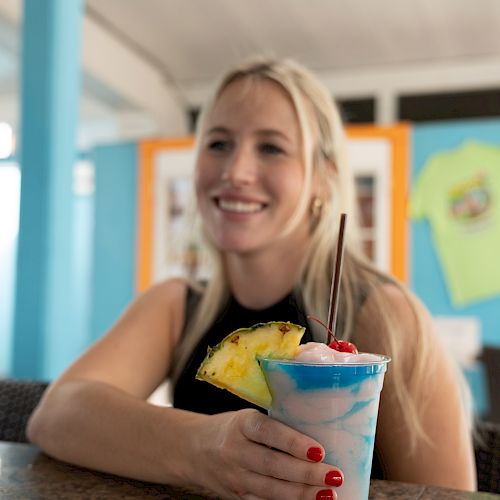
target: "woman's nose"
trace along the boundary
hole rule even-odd
[[[233,185],[243,185],[252,183],[256,179],[257,167],[255,159],[250,151],[245,146],[234,150],[233,152],[227,160],[222,175],[222,180],[230,182]]]

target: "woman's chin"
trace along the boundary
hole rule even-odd
[[[258,248],[255,241],[247,241],[240,239],[225,239],[218,242],[217,246],[221,252],[226,253],[246,255],[255,252]]]

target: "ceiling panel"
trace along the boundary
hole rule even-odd
[[[213,78],[226,66],[246,55],[262,51],[294,57],[316,70],[331,70],[355,67],[388,65],[481,55],[500,54],[500,4],[499,0],[360,0],[251,0],[87,0],[89,12],[149,57],[182,86]]]

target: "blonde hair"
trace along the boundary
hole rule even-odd
[[[392,357],[391,369],[397,404],[411,432],[409,448],[416,446],[417,439],[426,436],[420,420],[422,396],[425,390],[425,355],[428,349],[422,317],[417,300],[394,279],[374,268],[362,254],[356,214],[354,179],[348,164],[343,124],[337,106],[329,93],[308,70],[290,60],[271,60],[258,58],[250,61],[230,71],[223,77],[201,115],[197,134],[198,138],[202,136],[207,118],[217,99],[228,85],[239,78],[257,82],[267,79],[279,84],[288,94],[293,104],[301,131],[303,160],[306,181],[302,196],[290,225],[298,224],[311,203],[313,170],[319,175],[331,194],[323,207],[320,219],[312,228],[311,238],[297,286],[307,312],[321,318],[327,318],[333,262],[338,235],[339,216],[342,211],[350,215],[345,240],[344,262],[340,288],[339,317],[340,323],[336,335],[347,340],[353,336],[356,316],[365,298],[369,296],[375,303],[387,334],[381,340],[381,351]],[[199,304],[185,329],[185,334],[175,353],[172,376],[175,381],[182,371],[193,349],[219,313],[230,293],[220,253],[205,234],[212,261],[212,277],[204,288]],[[380,290],[380,284],[389,282],[400,288],[407,297],[415,313],[419,332],[412,372],[408,378],[399,357],[404,335]],[[314,324],[310,324],[313,339],[324,342],[325,334]]]

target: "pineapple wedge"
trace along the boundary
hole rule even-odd
[[[288,322],[271,322],[257,324],[252,327],[238,329],[227,336],[216,346],[210,350],[199,368],[195,378],[206,381],[220,388],[225,389],[242,398],[266,409],[271,406],[271,396],[264,377],[257,360],[256,356],[289,359],[294,357],[301,339],[305,331],[304,327]]]

